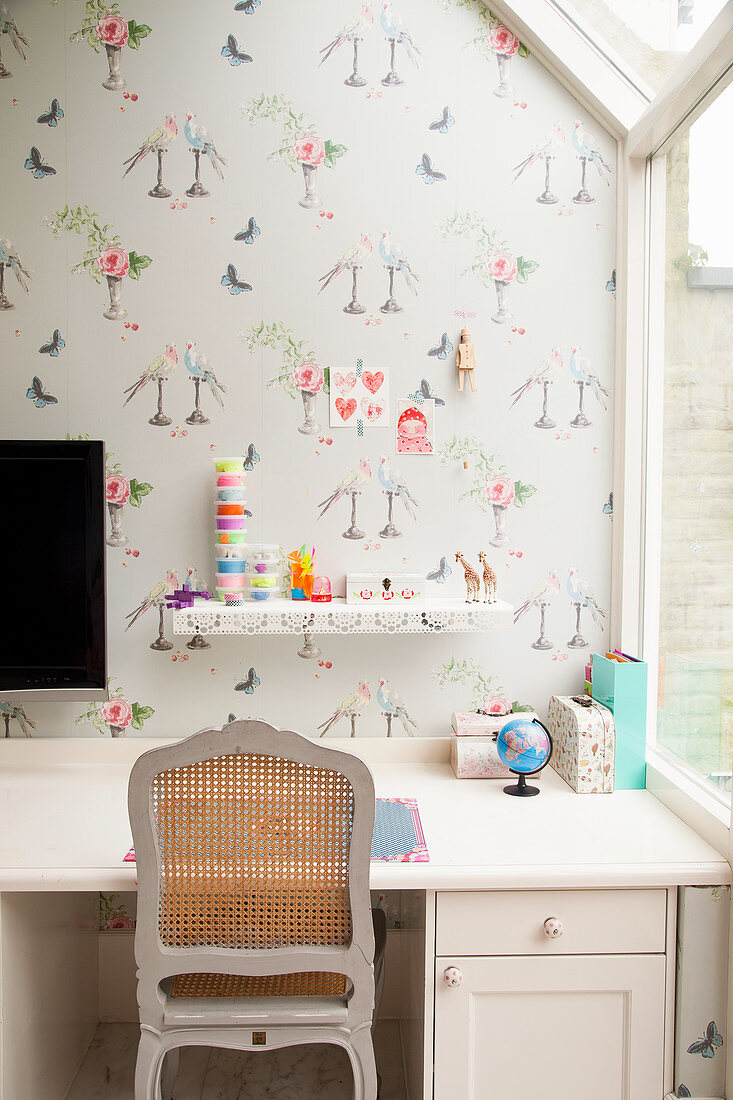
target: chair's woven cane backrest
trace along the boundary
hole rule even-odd
[[[159,856],[159,892],[158,927],[160,941],[165,947],[252,949],[346,945],[351,940],[352,930],[349,884],[349,854],[354,814],[354,793],[347,777],[327,768],[254,752],[223,755],[158,772],[151,782],[152,813]]]

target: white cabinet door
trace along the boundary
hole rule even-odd
[[[665,959],[664,955],[596,956],[551,957],[445,957],[436,959],[434,1100],[613,1100],[662,1100],[665,992]],[[448,986],[443,971],[455,966],[462,976],[462,984]]]

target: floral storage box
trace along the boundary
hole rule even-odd
[[[347,573],[346,594],[348,604],[418,604],[425,603],[425,577],[419,573]]]
[[[578,793],[614,793],[615,729],[613,715],[609,709],[594,701],[591,706],[583,706],[570,697],[556,697],[552,696],[548,710],[548,724],[553,741],[552,768]]]
[[[452,718],[450,757],[454,773],[458,779],[511,778],[512,774],[499,758],[497,747],[498,734],[505,724],[515,718],[519,717],[531,720],[537,717],[535,711],[526,711],[518,714],[492,715],[457,713]]]
[[[451,738],[450,760],[456,779],[511,778],[512,773],[499,759],[495,737],[455,737]]]

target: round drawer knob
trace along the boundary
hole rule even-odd
[[[544,921],[544,931],[546,936],[551,939],[557,938],[563,934],[564,928],[562,921],[556,917],[550,917]]]
[[[450,987],[457,987],[461,985],[463,981],[463,975],[461,970],[455,967],[450,967],[445,969],[443,976],[445,983]]]

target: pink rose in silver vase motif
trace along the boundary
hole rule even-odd
[[[485,490],[485,494],[492,506],[507,507],[513,503],[515,498],[515,488],[513,482],[505,477],[497,477],[488,483]]]
[[[108,725],[123,728],[127,727],[132,722],[132,709],[130,703],[122,699],[113,699],[103,703],[100,709],[100,713],[103,719]]]
[[[128,502],[130,497],[130,485],[128,480],[120,475],[113,474],[106,477],[106,499],[108,502],[122,505]]]
[[[324,382],[324,372],[320,366],[311,362],[303,362],[293,371],[292,378],[295,387],[300,390],[313,393],[318,392],[322,389]]]
[[[128,22],[116,15],[107,15],[97,24],[97,35],[104,44],[116,47],[120,47],[126,44],[128,40]]]
[[[517,261],[514,255],[505,251],[499,251],[492,254],[487,263],[486,269],[491,278],[495,280],[507,283],[514,281],[517,274]]]
[[[306,165],[317,166],[323,163],[325,156],[325,146],[323,141],[315,135],[307,135],[297,141],[293,148],[294,153],[299,162]]]
[[[129,257],[127,252],[121,248],[112,246],[105,249],[100,253],[97,259],[97,265],[105,275],[119,278],[127,275],[129,268]]]
[[[488,34],[489,45],[494,53],[509,57],[517,53],[519,46],[519,41],[509,29],[503,25],[499,24],[491,29]]]

